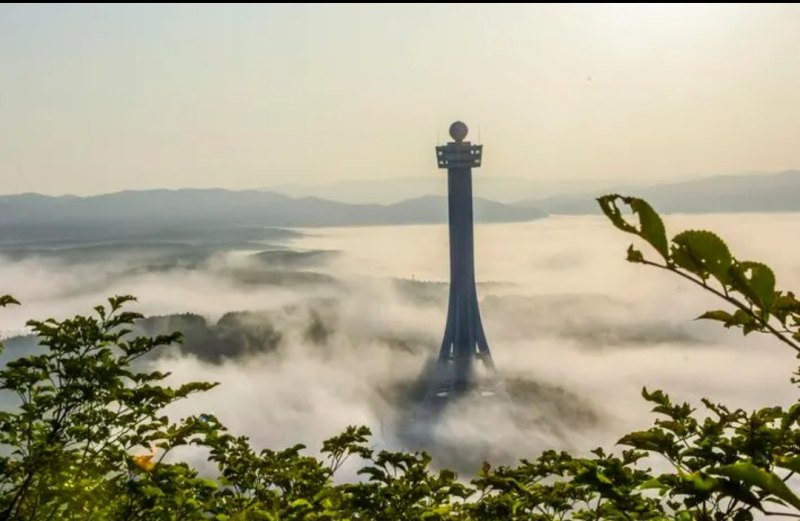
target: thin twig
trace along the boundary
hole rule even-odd
[[[800,354],[800,345],[796,344],[785,336],[766,321],[754,313],[744,304],[732,297],[728,296],[716,289],[682,272],[667,265],[663,265],[647,260],[643,260],[638,262],[640,263],[659,268],[674,273],[707,290],[726,301],[732,304],[752,317],[762,325],[766,329],[780,340],[791,347],[791,348]]]

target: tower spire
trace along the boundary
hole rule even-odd
[[[476,361],[482,363],[489,373],[494,373],[494,366],[479,311],[475,281],[472,188],[472,168],[481,167],[483,145],[475,145],[465,140],[468,134],[468,125],[456,120],[449,128],[450,137],[454,140],[436,148],[437,165],[441,169],[447,169],[450,254],[450,289],[446,325],[436,365],[430,376],[425,401],[429,404],[440,404],[471,391],[492,392],[493,385],[488,386],[476,374]]]

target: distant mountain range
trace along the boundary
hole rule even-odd
[[[163,239],[171,234],[185,237],[210,230],[241,229],[245,227],[303,227],[443,223],[447,221],[447,199],[440,195],[418,197],[391,204],[350,204],[313,197],[296,198],[273,192],[255,190],[237,191],[218,189],[165,190],[128,191],[89,197],[66,196],[54,197],[32,194],[0,196],[0,244],[58,240],[105,240],[129,237]],[[647,198],[662,213],[733,212],[800,212],[800,171],[789,171],[775,174],[723,176],[655,186],[625,192]],[[587,193],[534,199],[512,204],[505,204],[478,197],[473,201],[476,222],[511,222],[532,220],[551,214],[581,214],[598,212],[594,198],[608,191],[587,188]]]
[[[622,195],[633,195],[647,199],[660,213],[725,213],[748,212],[800,212],[800,171],[786,171],[781,173],[719,176],[634,189],[626,189]],[[534,208],[549,214],[576,214],[597,213],[598,209],[594,198],[609,191],[591,193],[577,194],[528,200],[515,204],[519,207]]]
[[[50,224],[60,222],[88,223],[107,222],[121,222],[129,224],[152,222],[176,224],[203,223],[255,225],[285,227],[427,223],[445,222],[447,218],[447,199],[442,196],[424,196],[387,205],[373,204],[347,204],[314,197],[295,198],[276,193],[255,190],[235,191],[219,189],[125,191],[104,195],[85,197],[70,196],[54,197],[32,194],[0,196],[0,224]],[[503,204],[481,198],[474,198],[474,209],[476,220],[487,222],[501,222],[527,220],[542,217],[542,213],[529,208]]]
[[[447,192],[446,173],[442,171],[424,176],[414,176],[391,178],[348,180],[313,185],[294,183],[276,184],[265,189],[294,197],[317,197],[350,204],[390,204],[427,195],[445,196]],[[474,192],[487,199],[503,203],[515,203],[534,194],[542,198],[587,191],[595,191],[608,188],[609,183],[603,180],[591,179],[555,179],[547,180],[491,175],[478,171],[473,177]]]
[[[166,235],[185,238],[208,229],[221,230],[248,227],[305,227],[442,223],[447,221],[447,201],[443,196],[424,196],[389,205],[369,204],[349,204],[311,197],[295,198],[276,193],[255,190],[233,191],[217,189],[126,191],[104,195],[85,197],[70,196],[54,197],[32,194],[0,196],[0,244],[17,244],[59,240],[84,242],[89,239],[100,241],[136,238],[162,241]],[[510,222],[531,220],[546,216],[543,212],[533,207],[508,205],[476,197],[473,204],[476,222]]]

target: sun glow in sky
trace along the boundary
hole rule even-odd
[[[701,175],[789,169],[800,165],[800,5],[653,4],[551,5],[506,5],[194,5],[5,5],[0,8],[0,192],[95,193],[129,188],[204,187],[252,188],[287,182],[326,183],[339,180],[434,175],[433,149],[453,119],[464,119],[487,147],[482,174],[547,180],[592,179],[651,181]]]

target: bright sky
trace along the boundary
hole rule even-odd
[[[250,5],[226,6],[0,5],[0,193],[36,192],[87,194],[134,188],[213,187],[254,188],[283,183],[329,183],[337,180],[432,175],[436,172],[433,149],[453,119],[463,119],[486,146],[482,174],[546,180],[598,178],[644,182],[690,176],[800,168],[800,5],[603,5],[462,6]]]

